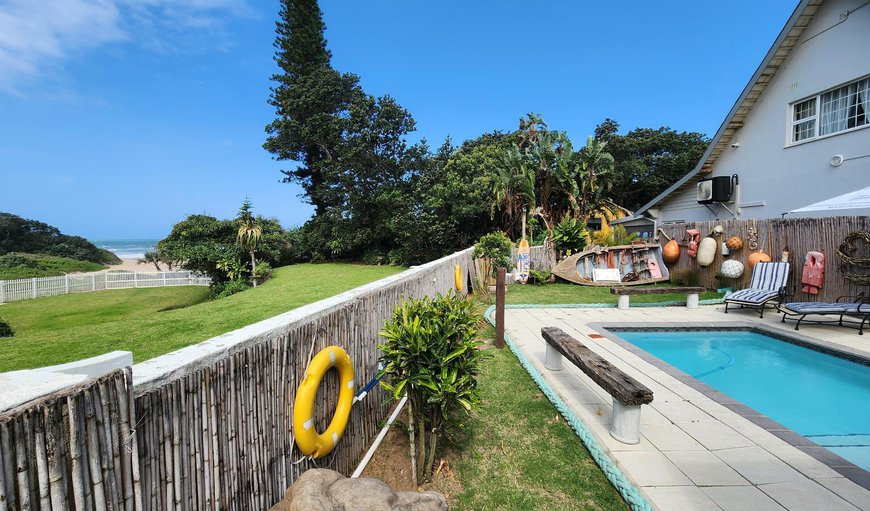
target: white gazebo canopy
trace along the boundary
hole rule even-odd
[[[805,206],[788,212],[789,214],[815,212],[862,209],[870,209],[870,186],[862,189],[822,201]]]

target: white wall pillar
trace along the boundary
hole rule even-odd
[[[639,433],[640,427],[641,405],[623,405],[614,398],[612,412],[610,433],[613,438],[623,443],[630,444],[635,444],[639,443],[640,437]]]
[[[544,366],[551,371],[558,371],[563,369],[563,356],[557,349],[548,343],[546,343],[545,352],[545,357]]]
[[[629,295],[618,295],[618,309],[625,310],[625,309],[629,309],[630,297]]]

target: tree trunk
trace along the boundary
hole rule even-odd
[[[409,429],[410,451],[412,475],[412,482],[416,488],[418,485],[418,479],[416,457],[415,426],[414,428],[416,407],[414,405],[414,400],[412,391],[409,388],[408,393],[408,407]]]
[[[252,270],[252,279],[253,287],[257,287],[257,278],[255,275],[256,261],[255,257],[255,253],[254,251],[250,251]]]

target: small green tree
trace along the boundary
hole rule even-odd
[[[476,379],[483,354],[475,337],[478,318],[473,303],[450,293],[432,298],[406,300],[394,310],[392,318],[380,333],[385,342],[379,345],[384,366],[379,375],[387,377],[380,384],[397,399],[408,394],[412,471],[415,485],[431,476],[439,439],[456,426],[463,415],[476,408],[479,402],[479,394]]]
[[[147,251],[143,254],[143,258],[138,259],[139,264],[153,264],[158,272],[162,270],[159,265],[161,261],[158,251]]]
[[[482,291],[492,279],[496,268],[506,268],[511,265],[512,255],[512,244],[505,234],[499,231],[496,231],[482,236],[475,245],[472,253],[472,257],[481,261],[480,281],[478,286]]]
[[[553,246],[560,258],[583,250],[588,244],[587,231],[584,224],[576,219],[571,217],[564,217],[554,228],[551,235]]]
[[[257,287],[257,278],[255,274],[257,265],[255,253],[263,233],[263,230],[258,221],[252,214],[252,205],[249,199],[246,197],[240,209],[236,220],[238,227],[237,236],[237,240],[240,246],[248,252],[250,259],[253,286]]]

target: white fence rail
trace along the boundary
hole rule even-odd
[[[112,270],[66,275],[62,276],[8,280],[0,280],[0,303],[66,294],[88,292],[109,289],[117,289],[196,285],[210,285],[210,279],[190,271],[169,271],[151,272]]]

